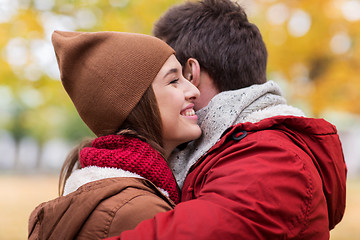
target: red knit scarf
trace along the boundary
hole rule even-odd
[[[156,186],[165,190],[169,193],[169,197],[177,204],[179,201],[179,195],[176,182],[172,172],[163,158],[158,151],[157,151],[148,144],[136,138],[122,135],[110,135],[102,137],[96,138],[92,143],[91,147],[87,147],[81,150],[80,155],[80,162],[82,167],[90,166],[107,167],[117,168],[135,173],[149,180],[156,185]]]

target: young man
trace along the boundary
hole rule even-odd
[[[197,86],[202,94],[195,104],[203,134],[201,138],[188,144],[185,150],[174,153],[170,161],[179,185],[182,189],[182,202],[169,212],[159,214],[154,218],[140,223],[135,230],[125,232],[118,238],[123,239],[315,239],[329,239],[329,232],[342,218],[345,206],[345,193],[346,171],[341,144],[335,127],[324,120],[306,118],[300,110],[287,105],[276,83],[266,80],[267,51],[258,28],[249,22],[243,9],[229,0],[205,0],[198,2],[188,2],[170,9],[155,25],[154,34],[165,41],[176,50],[176,55],[184,67],[184,75]]]

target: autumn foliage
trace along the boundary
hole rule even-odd
[[[18,139],[29,134],[41,143],[55,135],[71,140],[90,134],[77,115],[61,86],[55,58],[50,41],[50,35],[54,29],[77,31],[127,31],[151,34],[152,25],[167,8],[183,1],[169,0],[73,0],[33,1],[5,0],[0,3],[0,127],[8,130]],[[320,1],[306,0],[281,1],[277,0],[243,0],[238,2],[247,10],[250,20],[259,26],[267,46],[269,54],[268,67],[268,78],[277,82],[283,87],[284,93],[290,104],[301,107],[310,116],[321,117],[323,113],[330,110],[360,114],[360,2],[355,0],[324,0]]]

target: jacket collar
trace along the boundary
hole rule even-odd
[[[179,197],[178,188],[172,172],[167,163],[159,153],[147,143],[137,138],[125,135],[109,135],[105,136],[99,137],[92,142],[91,147],[85,147],[80,152],[80,162],[82,167],[96,166],[106,168],[113,168],[120,169],[134,173],[150,181],[158,187],[165,190],[169,193],[169,197],[177,204],[179,201]]]
[[[145,179],[143,177],[135,173],[121,169],[114,168],[100,167],[94,166],[90,166],[81,169],[75,170],[67,180],[65,185],[64,192],[64,196],[69,194],[75,191],[80,187],[88,183],[100,180],[109,178],[124,177],[129,177]],[[163,189],[158,187],[158,188],[165,196],[170,197],[167,191]]]
[[[286,105],[286,101],[281,95],[280,87],[273,80],[260,85],[253,85],[247,88],[231,91],[221,92],[212,99],[207,106],[197,111],[199,120],[198,122],[203,132],[202,136],[198,139],[189,143],[184,151],[175,150],[169,159],[169,164],[173,171],[179,186],[182,188],[183,183],[188,172],[192,165],[193,165],[214,146],[221,137],[224,131],[230,127],[239,123],[250,122],[258,122],[266,118],[282,115],[304,116],[303,112],[296,108]]]

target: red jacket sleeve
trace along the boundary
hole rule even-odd
[[[123,232],[120,236],[111,239],[133,240],[140,239],[247,239],[285,239],[300,238],[306,235],[307,239],[328,239],[329,235],[326,202],[322,192],[322,181],[310,157],[296,144],[283,134],[272,131],[260,134],[251,134],[236,144],[231,143],[212,153],[198,166],[189,174],[184,185],[183,196],[187,201],[178,204],[175,209],[168,212],[158,214],[153,218],[142,222],[133,230]]]

